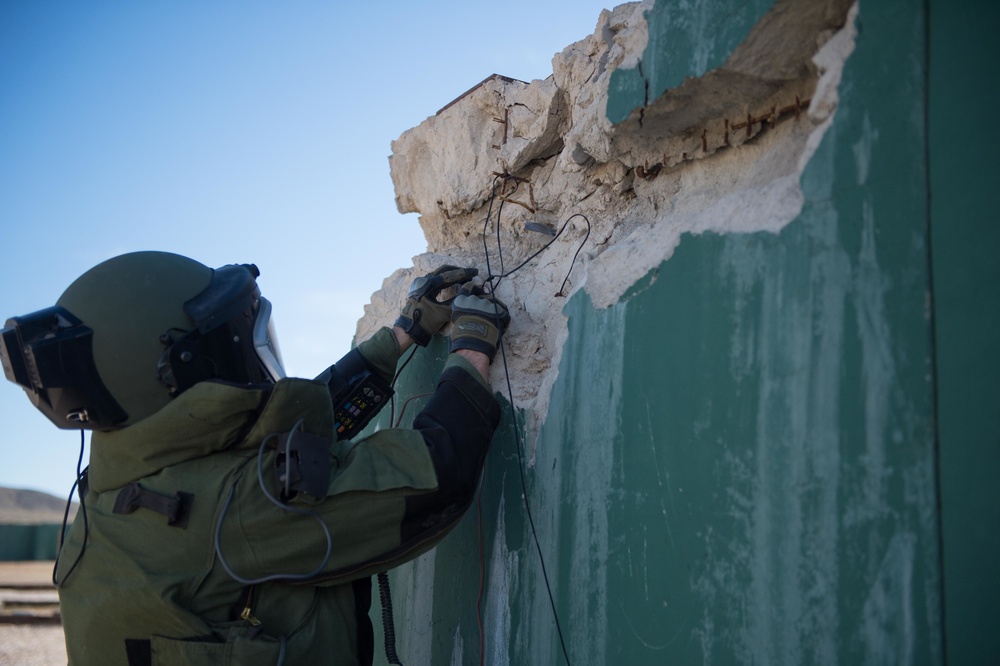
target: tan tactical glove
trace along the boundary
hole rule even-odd
[[[451,319],[453,298],[440,303],[437,298],[442,291],[453,286],[467,283],[478,274],[477,268],[461,268],[445,264],[429,274],[415,279],[412,283],[405,303],[394,325],[401,327],[419,346],[427,346],[433,335],[441,330]]]
[[[505,304],[491,294],[486,294],[482,287],[466,284],[452,301],[451,308],[451,319],[454,325],[451,334],[450,351],[469,349],[482,352],[487,355],[492,362],[500,343],[500,339],[509,325],[511,319],[508,309]]]

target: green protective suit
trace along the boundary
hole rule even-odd
[[[198,383],[151,417],[120,430],[94,433],[84,501],[64,545],[56,572],[70,665],[366,664],[372,660],[372,629],[367,615],[371,598],[371,576],[427,552],[454,526],[472,501],[492,434],[500,420],[499,404],[471,366],[453,353],[433,395],[410,429],[385,429],[357,441],[335,441],[330,391],[322,380],[285,379],[270,387],[241,387],[215,382]],[[277,499],[282,491],[274,470],[283,445],[279,435],[290,432],[316,443],[329,470],[323,489],[293,493],[286,511],[268,498],[261,486]],[[389,329],[384,329],[358,348],[370,368],[389,381],[400,353]]]

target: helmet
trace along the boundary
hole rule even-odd
[[[7,378],[21,385],[37,408],[60,428],[118,429],[144,419],[168,404],[171,399],[202,380],[214,379],[241,384],[268,384],[285,376],[270,317],[272,309],[255,284],[260,271],[253,264],[229,265],[213,270],[192,259],[166,252],[138,252],[118,256],[94,267],[71,284],[53,306],[25,316],[8,319],[0,335],[0,358]]]

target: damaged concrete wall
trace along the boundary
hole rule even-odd
[[[494,442],[478,506],[442,546],[393,574],[400,651],[407,663],[519,663],[558,663],[563,651],[546,588],[551,588],[568,654],[573,663],[937,663],[942,657],[929,337],[922,63],[924,15],[899,3],[870,12],[845,0],[678,3],[648,0],[602,12],[594,33],[554,56],[551,77],[529,83],[494,75],[395,141],[390,162],[400,212],[418,212],[429,250],[385,281],[358,326],[359,340],[393,317],[412,277],[446,262],[479,266],[513,312],[504,359],[493,368],[493,384],[519,417],[517,429],[508,420]],[[420,395],[431,385],[447,350],[440,339],[410,365],[398,384],[401,397]],[[522,503],[521,473],[534,518],[534,531]],[[547,581],[536,553],[533,531],[545,560]],[[890,75],[880,63],[898,63]]]
[[[609,307],[633,284],[670,255],[684,232],[778,230],[797,214],[802,202],[797,180],[834,111],[840,67],[851,46],[850,33],[841,31],[849,5],[801,3],[807,9],[774,8],[780,19],[760,22],[722,68],[689,80],[616,125],[607,118],[610,82],[623,67],[635,67],[646,45],[646,7],[634,2],[602,14],[595,33],[554,57],[552,77],[527,83],[494,76],[394,142],[390,164],[400,212],[418,212],[430,251],[414,261],[418,274],[444,261],[466,261],[484,268],[487,250],[492,262],[511,269],[550,239],[524,228],[526,222],[542,223],[553,229],[567,228],[537,262],[504,282],[497,294],[508,304],[518,304],[508,357],[516,402],[537,420],[543,418],[567,328],[561,311],[567,297],[583,285],[597,307]],[[395,274],[374,298],[357,330],[361,340],[394,311],[411,275]],[[771,45],[775,71],[766,71],[766,45]],[[572,258],[582,243],[584,249],[575,264]],[[811,37],[786,40],[787,33]]]

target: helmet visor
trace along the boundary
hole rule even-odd
[[[261,296],[258,300],[257,314],[254,322],[253,335],[253,343],[256,353],[261,364],[274,382],[278,381],[286,376],[275,329],[271,317],[272,308],[270,302]]]

